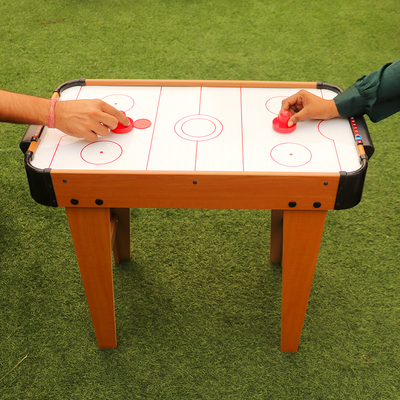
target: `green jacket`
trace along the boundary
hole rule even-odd
[[[380,69],[360,78],[350,87],[345,91],[334,98],[339,114],[343,117],[357,116],[367,114],[373,122],[377,122],[392,115],[400,110],[400,59],[395,62],[383,65]]]

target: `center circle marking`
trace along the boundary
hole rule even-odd
[[[184,134],[191,137],[196,138],[203,138],[213,134],[216,130],[216,124],[208,119],[196,118],[194,119],[188,120],[183,123],[181,127]]]
[[[195,141],[204,141],[211,140],[217,137],[221,134],[223,130],[223,126],[221,122],[215,118],[211,116],[205,115],[193,115],[185,117],[180,120],[176,123],[174,128],[177,135],[182,138],[186,140]]]

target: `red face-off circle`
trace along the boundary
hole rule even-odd
[[[112,95],[108,95],[102,98],[103,101],[112,106],[118,110],[126,112],[133,108],[135,104],[135,102],[133,98],[127,95],[119,94],[114,94]]]
[[[102,165],[109,164],[116,161],[122,156],[123,150],[121,146],[117,143],[112,141],[104,140],[94,142],[90,143],[84,147],[81,151],[80,155],[83,161],[89,164],[96,165]]]
[[[272,148],[270,154],[272,159],[278,164],[288,167],[299,167],[308,164],[312,158],[312,154],[310,150],[306,147],[302,145],[294,143],[282,143]]]

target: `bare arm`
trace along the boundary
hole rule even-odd
[[[26,95],[22,95],[10,92],[0,90],[0,121],[7,122],[25,124],[31,124],[46,125],[50,107],[50,100]]]
[[[86,139],[92,141],[97,139],[97,135],[106,136],[109,132],[109,128],[114,129],[120,121],[125,126],[129,125],[129,121],[125,115],[106,103],[100,100],[77,100],[73,101],[60,101],[55,104],[55,127],[67,134],[73,136]],[[13,93],[0,90],[0,121],[23,124],[29,124],[46,125],[51,105],[50,100],[37,97]]]

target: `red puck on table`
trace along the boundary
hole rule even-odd
[[[134,128],[141,129],[146,129],[150,127],[152,122],[147,119],[137,119],[139,120],[134,121]]]
[[[276,132],[283,133],[289,133],[293,132],[296,128],[297,125],[295,124],[290,127],[288,125],[291,115],[289,111],[285,110],[281,111],[278,117],[273,120],[272,124],[273,128]]]
[[[134,122],[131,118],[127,117],[129,121],[130,122],[128,126],[124,126],[124,125],[118,122],[118,124],[116,128],[112,130],[110,130],[114,133],[121,134],[129,132],[134,129]],[[125,115],[125,112],[121,111],[124,115]]]

